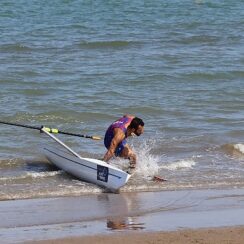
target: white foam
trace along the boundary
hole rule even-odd
[[[133,145],[133,141],[130,145],[134,152],[136,153],[137,157],[137,162],[136,171],[137,175],[140,175],[140,177],[148,179],[146,178],[150,177],[149,178],[157,174],[159,169],[158,163],[160,162],[160,157],[155,156],[150,153],[150,150],[153,149],[155,144],[156,144],[156,139],[152,140],[148,139],[150,140],[144,141],[139,145]],[[127,170],[129,165],[129,161],[118,157],[111,160],[111,164],[112,164],[119,168],[123,170]]]
[[[138,146],[137,148],[133,147],[133,148],[137,155],[137,163],[138,161],[137,168],[137,173],[146,178],[149,177],[153,176],[157,174],[158,174],[159,167],[158,164],[160,161],[160,157],[155,155],[153,155],[149,152],[154,148],[155,143],[156,145],[156,140],[154,139],[150,139],[146,141],[145,141]]]
[[[187,159],[189,160],[185,159],[187,160],[181,160],[176,162],[165,164],[159,167],[162,169],[173,170],[174,170],[191,168],[196,165],[196,162],[192,159]]]
[[[244,145],[242,144],[235,144],[234,146],[234,150],[235,149],[239,151],[244,154]]]
[[[29,172],[28,171],[27,176],[33,178],[38,178],[49,177],[57,175],[62,173],[63,172],[59,170],[59,171],[43,172]]]
[[[49,172],[28,172],[25,174],[17,176],[6,177],[2,177],[1,176],[0,181],[5,181],[20,180],[25,179],[29,177],[34,178],[41,178],[53,176],[57,175],[62,173],[62,171],[53,171]]]

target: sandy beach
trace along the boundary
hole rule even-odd
[[[153,192],[147,192],[112,194],[107,193],[73,197],[66,197],[1,201],[0,204],[1,213],[0,229],[1,243],[31,243],[35,242],[46,243],[89,243],[160,243],[194,243],[241,243],[244,238],[244,189],[204,189],[200,190],[169,191]]]
[[[0,0],[0,88],[0,244],[33,243],[194,243],[244,244],[244,94],[244,49],[243,0],[229,1],[211,0],[139,1],[24,1]],[[130,137],[131,126],[121,123],[124,146],[126,141],[136,155],[136,172],[120,189],[120,194],[114,194],[85,178],[93,175],[95,180],[111,190],[110,179],[123,179],[111,170],[92,163],[85,165],[77,157],[70,159],[70,154],[64,153],[66,145],[85,160],[102,159],[108,150],[104,145],[105,134],[110,125],[126,114],[141,118],[145,124],[145,132],[140,136]],[[42,126],[54,129],[55,136],[64,143],[58,156],[55,149],[50,157],[50,147],[61,145],[39,130]],[[128,158],[112,157],[108,164],[127,171]],[[154,182],[154,176],[161,176],[166,182]],[[71,165],[74,170],[67,170]],[[140,134],[136,128],[135,135]]]
[[[53,240],[41,241],[33,242],[31,243],[42,244],[50,243],[55,244],[62,244],[67,243],[76,244],[80,243],[87,244],[85,243],[103,244],[105,243],[110,244],[114,243],[118,244],[131,243],[155,244],[159,243],[170,244],[180,244],[184,243],[201,244],[242,244],[244,239],[244,227],[236,227],[234,228],[203,229],[193,230],[189,230],[169,232],[142,233],[140,234],[116,234],[107,236],[101,235],[88,237],[72,238],[68,238]]]

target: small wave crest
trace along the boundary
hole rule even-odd
[[[234,156],[243,156],[244,154],[244,144],[238,143],[236,144],[226,144],[222,146],[222,149],[227,153]]]
[[[0,46],[0,50],[3,52],[28,52],[32,50],[33,49],[25,45],[18,43],[12,43],[14,44],[10,44],[2,45]]]
[[[166,164],[165,164],[161,166],[160,165],[160,169],[174,170],[185,169],[189,169],[195,166],[196,164],[196,162],[192,159],[188,159],[190,160],[184,159],[186,160],[181,160],[179,161]]]
[[[111,48],[115,49],[118,48],[125,48],[134,43],[136,42],[128,41],[96,41],[94,42],[82,42],[78,45],[82,48],[96,49]]]
[[[46,172],[27,172],[26,176],[29,177],[33,178],[37,178],[52,177],[63,173],[62,172],[61,170],[60,170],[56,171]]]
[[[16,182],[20,180],[34,179],[49,177],[52,177],[57,175],[62,174],[62,171],[58,170],[60,171],[43,172],[27,172],[23,174],[15,176],[11,176],[3,177],[0,178],[0,181],[4,182],[7,181]]]
[[[11,158],[9,159],[1,159],[0,162],[0,169],[5,169],[10,168],[17,167],[24,163],[25,161],[23,159],[17,158]]]
[[[234,147],[234,149],[242,153],[243,155],[244,153],[244,144],[235,144]]]

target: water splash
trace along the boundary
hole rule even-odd
[[[137,159],[136,174],[142,178],[148,179],[158,174],[159,167],[158,164],[160,161],[160,157],[152,154],[151,151],[156,146],[154,145],[158,142],[154,139],[152,139],[144,140],[141,144],[135,143],[132,138],[130,145],[132,149],[136,154],[137,155]],[[112,159],[110,163],[115,166],[125,171],[127,170],[129,166],[129,162],[128,160],[117,157],[117,158]]]
[[[158,163],[160,162],[160,157],[152,154],[151,151],[155,146],[157,142],[156,139],[147,139],[149,140],[144,140],[143,143],[139,144],[136,148],[133,144],[132,147],[135,152],[136,152],[137,156],[137,160],[138,164],[137,167],[137,173],[143,177],[145,178],[152,177],[158,174],[159,167]]]

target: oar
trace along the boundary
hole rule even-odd
[[[93,136],[78,134],[72,133],[58,130],[58,129],[49,128],[42,126],[33,126],[27,125],[16,123],[12,123],[4,121],[0,121],[1,124],[17,126],[27,128],[34,129],[38,130],[42,132],[42,129],[45,128],[45,130],[49,132],[50,133],[63,134],[73,136],[82,137],[91,139],[95,140],[99,140],[102,138],[97,136]]]

